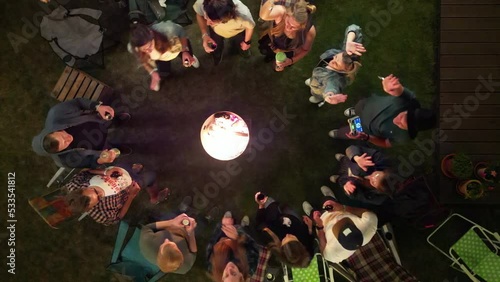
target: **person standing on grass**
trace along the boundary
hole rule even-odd
[[[344,43],[341,50],[337,49],[329,49],[320,55],[320,61],[317,67],[315,67],[310,78],[305,81],[305,84],[310,87],[312,96],[308,99],[312,103],[319,103],[324,101],[330,104],[337,104],[345,102],[347,95],[343,94],[346,85],[351,84],[354,80],[357,72],[361,66],[359,62],[359,58],[366,50],[362,44],[362,35],[360,27],[354,24],[346,27]]]
[[[196,13],[197,21],[202,35],[203,47],[206,52],[212,54],[214,65],[217,66],[222,60],[224,48],[224,39],[232,38],[239,47],[240,53],[243,57],[250,57],[251,40],[255,24],[249,9],[239,0],[198,0],[194,3],[193,8]]]
[[[403,87],[398,78],[391,74],[382,80],[383,89],[390,96],[378,96],[374,95],[358,102],[355,107],[347,109],[344,113],[348,118],[357,115],[361,118],[362,131],[355,135],[351,134],[348,126],[329,131],[329,136],[333,138],[350,139],[355,139],[368,141],[377,146],[386,148],[391,147],[396,144],[401,144],[414,139],[419,131],[431,129],[436,126],[437,121],[435,111],[428,109],[422,109],[413,92]]]
[[[130,44],[131,50],[138,58],[144,68],[151,77],[150,89],[155,91],[159,91],[161,78],[165,78],[169,76],[171,71],[171,61],[180,56],[184,67],[190,67],[199,68],[199,62],[192,50],[191,44],[184,30],[181,26],[170,21],[166,21],[155,24],[150,27],[142,24],[134,24],[130,32]]]
[[[260,13],[260,19],[270,22],[261,35],[259,42],[259,49],[261,54],[265,56],[265,61],[268,62],[275,60],[275,54],[279,52],[285,52],[287,59],[282,62],[276,62],[275,71],[282,71],[287,67],[297,62],[307,55],[310,51],[316,35],[316,29],[312,22],[312,15],[315,11],[316,7],[303,0],[293,1],[279,1],[267,0],[261,4]]]
[[[108,140],[108,129],[112,124],[117,125],[131,118],[128,113],[119,113],[115,119],[115,113],[113,108],[96,101],[92,101],[84,98],[77,98],[72,100],[62,102],[54,106],[49,111],[45,123],[45,127],[42,132],[33,138],[32,143],[33,150],[39,155],[50,156],[58,166],[72,168],[96,168],[113,162],[117,156],[115,150],[107,150],[114,147]],[[119,146],[122,155],[131,154],[131,148],[124,146]]]

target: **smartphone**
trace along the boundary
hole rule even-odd
[[[359,132],[363,132],[363,130],[361,124],[361,120],[359,116],[355,116],[355,117],[350,118],[347,120],[350,128],[350,133],[354,135],[355,135]]]

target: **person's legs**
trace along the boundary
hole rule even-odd
[[[224,38],[216,33],[215,33],[211,27],[209,27],[209,35],[216,43],[216,50],[211,53],[213,57],[214,63],[215,66],[219,64],[221,62],[223,54],[224,48]]]
[[[150,202],[153,204],[157,204],[162,201],[166,200],[170,194],[170,190],[167,188],[160,189],[157,184],[156,180],[157,174],[152,171],[142,171],[136,175],[138,176],[135,180],[139,185],[140,187],[145,189],[148,194],[150,198]]]
[[[268,35],[264,35],[258,42],[259,46],[259,50],[261,54],[265,56],[264,60],[266,61],[264,62],[271,62],[274,58],[275,54],[271,47],[270,48],[270,43],[271,41],[269,36]]]
[[[155,61],[157,66],[158,72],[161,78],[165,78],[169,76],[171,72],[171,62],[169,61],[163,61],[157,60],[159,61]]]

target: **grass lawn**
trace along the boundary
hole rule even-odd
[[[373,93],[383,93],[378,75],[396,74],[403,84],[414,91],[424,106],[431,106],[436,95],[437,4],[432,0],[386,1],[377,0],[347,1],[317,0],[316,26],[318,35],[309,55],[282,73],[275,73],[270,64],[265,64],[255,44],[251,45],[253,56],[247,60],[227,53],[220,66],[213,68],[211,58],[202,51],[199,30],[196,23],[186,28],[201,64],[200,69],[184,69],[178,60],[173,63],[174,76],[166,81],[158,94],[147,90],[147,75],[126,50],[128,23],[125,10],[118,9],[113,1],[72,0],[66,6],[101,8],[104,12],[102,21],[108,32],[121,41],[120,45],[105,55],[106,70],[90,69],[89,73],[115,89],[114,106],[127,110],[133,115],[133,120],[124,128],[125,138],[136,152],[126,160],[141,162],[159,173],[159,181],[173,190],[170,201],[153,207],[148,204],[146,193],[140,194],[126,217],[133,222],[146,222],[150,216],[162,216],[175,209],[184,197],[197,195],[190,211],[200,216],[198,231],[199,253],[195,267],[185,276],[168,275],[163,281],[206,281],[204,254],[205,243],[215,224],[201,219],[214,207],[219,208],[218,218],[226,210],[231,210],[239,220],[245,213],[252,216],[257,208],[252,198],[256,191],[263,191],[299,210],[302,200],[316,201],[320,198],[319,186],[329,184],[328,177],[338,168],[333,155],[344,150],[347,144],[327,137],[327,131],[346,123],[341,111]],[[16,172],[16,275],[1,274],[11,281],[109,281],[114,279],[105,269],[110,259],[116,228],[100,226],[88,218],[59,230],[50,229],[27,204],[28,199],[48,192],[45,185],[57,169],[50,159],[38,156],[31,151],[31,138],[42,129],[47,111],[57,102],[48,95],[65,67],[36,29],[23,34],[27,22],[39,21],[42,9],[36,0],[2,2],[2,34],[6,35],[1,43],[0,110],[1,117],[0,166],[4,184],[8,172]],[[345,27],[354,22],[364,29],[367,52],[363,57],[361,69],[356,80],[345,92],[350,96],[344,105],[316,107],[308,102],[309,90],[304,84],[323,51],[341,44]],[[248,122],[251,132],[251,144],[247,152],[232,163],[238,172],[215,190],[207,190],[215,176],[227,172],[227,163],[212,159],[204,151],[199,140],[199,130],[204,120],[211,114],[221,110],[229,110],[237,113]],[[442,281],[449,277],[448,268],[439,254],[428,247],[423,233],[419,233],[403,225],[395,225],[396,234],[402,253],[403,264],[422,281]],[[405,157],[416,145],[410,144],[389,151],[398,161]],[[25,38],[15,51],[7,37],[16,34]],[[245,0],[256,20],[260,0]],[[421,172],[432,171],[434,160],[430,158],[416,169]],[[1,193],[0,212],[5,215],[7,208],[6,193]],[[283,121],[281,130],[270,131],[270,122]],[[289,118],[282,121],[285,110]],[[3,263],[7,254],[2,251]],[[434,270],[428,268],[432,263]]]

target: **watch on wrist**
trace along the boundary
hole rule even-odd
[[[323,230],[324,228],[324,226],[315,226],[316,230]]]
[[[247,40],[249,41],[243,41],[245,44],[250,45],[251,44],[251,40]]]

